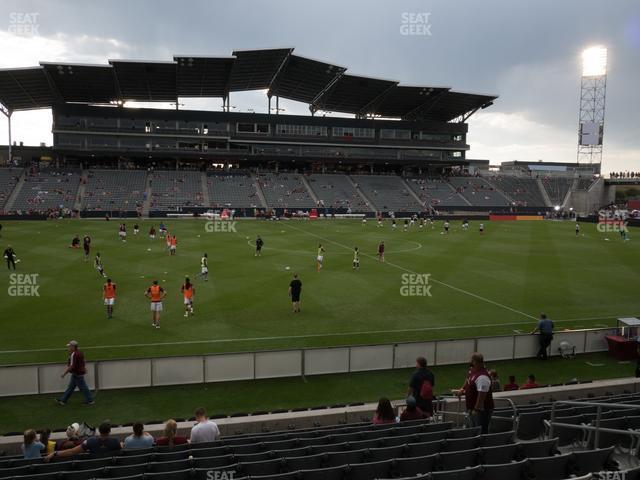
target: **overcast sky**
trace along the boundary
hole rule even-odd
[[[171,60],[173,54],[228,55],[235,49],[295,47],[298,54],[348,67],[350,73],[393,79],[409,85],[445,85],[461,91],[496,94],[500,96],[493,106],[471,117],[468,158],[490,159],[493,164],[511,160],[575,161],[582,49],[596,44],[608,47],[609,55],[603,170],[640,170],[640,1],[538,0],[534,2],[486,0],[401,1],[395,0],[327,0],[310,2],[302,0],[164,1],[23,1],[3,0],[0,4],[0,67],[34,66],[40,61],[106,63],[108,58]],[[12,119],[14,140],[27,144],[52,143],[50,111],[16,112]],[[266,96],[260,92],[232,95],[232,103],[240,110],[266,111]],[[402,35],[403,21],[410,17],[429,22],[422,35]],[[220,109],[220,99],[208,101],[188,101],[184,108]],[[307,106],[282,100],[286,113],[308,114]],[[0,143],[7,144],[7,119],[0,118]],[[35,23],[25,32],[15,32],[33,19]]]

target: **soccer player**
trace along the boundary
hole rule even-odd
[[[126,242],[126,227],[125,223],[121,223],[119,227],[119,235],[120,239],[124,242]]]
[[[171,236],[167,233],[165,237],[166,247],[167,251],[169,251],[170,253],[171,243]]]
[[[134,235],[138,235],[139,231],[139,226],[136,222],[133,227],[133,231]]]
[[[151,226],[150,230],[149,231],[149,236],[150,240],[155,240],[156,236],[156,231],[154,226]]]
[[[323,261],[325,249],[323,248],[322,244],[319,244],[317,256],[317,273],[318,271],[319,273],[323,266]]]
[[[194,314],[193,303],[193,297],[195,293],[195,289],[193,285],[190,281],[189,277],[185,277],[185,283],[181,287],[181,291],[183,295],[184,300],[185,310],[184,316],[187,317]]]
[[[177,239],[175,235],[173,235],[170,240],[170,255],[174,256],[176,254],[177,244]]]
[[[382,215],[379,211],[377,214],[377,225],[378,227],[382,227],[383,226],[382,219]]]
[[[293,274],[293,279],[290,283],[288,292],[292,302],[293,309],[293,313],[300,313],[300,299],[302,287],[302,282],[299,280],[297,272]]]
[[[484,224],[482,223],[479,224],[479,229],[480,235],[483,235],[484,231]]]
[[[392,229],[396,229],[397,228],[396,219],[394,218],[392,218]]]
[[[201,259],[201,272],[196,276],[200,277],[203,277],[205,281],[208,281],[208,257],[207,253],[204,253],[203,257]]]
[[[77,249],[81,248],[80,247],[80,240],[78,235],[76,234],[73,238],[71,243],[70,248]]]
[[[362,226],[366,226],[367,221],[365,216],[364,218],[363,216],[362,221]]]
[[[106,275],[104,271],[99,251],[95,256],[94,263],[94,267],[103,278],[106,278]]]
[[[384,255],[385,249],[384,241],[381,241],[378,246],[378,250],[377,254],[379,261],[380,262],[384,263],[385,261]]]
[[[159,231],[160,235],[163,235],[167,233],[167,230],[163,222],[161,222],[159,226]]]
[[[576,223],[575,226],[575,233],[576,237],[579,236],[580,231],[580,227],[579,223]]]
[[[113,310],[115,302],[116,292],[116,284],[112,282],[112,281],[109,277],[106,282],[103,286],[103,293],[104,305],[106,306],[107,316],[108,319],[111,319],[113,315]]]
[[[255,256],[261,256],[261,251],[264,244],[264,243],[260,236],[258,235],[255,242],[256,250],[254,257]]]
[[[360,266],[359,259],[359,251],[357,246],[355,247],[354,248],[353,267],[354,270],[359,270],[359,264]]]
[[[424,222],[425,223],[423,218],[421,217],[420,216],[419,223],[419,227],[421,230],[424,226]]]
[[[4,255],[3,255],[6,260],[8,269],[10,270],[12,266],[14,271],[16,270],[16,255],[14,249],[10,246],[12,245],[8,245],[4,252]]]
[[[145,296],[151,300],[150,309],[152,313],[152,326],[157,329],[161,328],[160,327],[160,313],[163,309],[162,299],[166,296],[166,291],[158,284],[158,280],[154,280],[151,286],[145,291]]]
[[[87,234],[83,237],[83,241],[84,259],[86,261],[88,261],[90,253],[91,239],[91,237]]]
[[[445,235],[449,233],[449,228],[450,224],[449,223],[446,219],[443,225]]]
[[[408,230],[409,224],[409,220],[405,218],[404,221],[403,231],[406,232]]]
[[[469,226],[469,223],[467,219],[464,219],[462,224],[462,228],[464,231],[468,230]]]

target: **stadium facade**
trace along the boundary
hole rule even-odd
[[[257,166],[270,161],[307,161],[317,166],[337,164],[365,164],[372,170],[380,163],[416,167],[464,165],[466,150],[467,119],[477,110],[491,105],[497,96],[454,92],[449,87],[427,86],[405,86],[396,81],[348,74],[346,68],[295,55],[292,48],[233,51],[230,57],[175,56],[167,62],[111,60],[108,65],[93,65],[42,63],[38,67],[0,70],[0,99],[7,115],[24,109],[53,108],[54,153],[66,163],[67,159],[118,158],[123,155],[136,161],[150,158],[200,160]],[[238,113],[230,111],[233,92],[263,89],[268,100],[268,114]],[[177,109],[181,98],[221,98],[223,112],[181,111]],[[312,116],[280,115],[279,102],[281,98],[307,103]],[[176,110],[123,108],[126,102],[161,102],[175,104]],[[326,117],[318,112],[352,114],[353,118]]]

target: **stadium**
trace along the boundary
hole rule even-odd
[[[3,254],[0,353],[0,478],[31,479],[408,479],[640,479],[640,386],[638,378],[637,233],[640,222],[640,169],[626,164],[618,173],[605,173],[604,124],[608,49],[598,46],[584,50],[579,81],[578,126],[573,156],[559,156],[552,161],[473,159],[475,119],[513,101],[496,87],[496,94],[469,93],[461,87],[383,78],[388,68],[357,75],[339,60],[317,60],[292,48],[252,48],[207,54],[150,55],[146,61],[102,56],[98,62],[52,58],[47,49],[31,66],[1,64],[0,109],[7,124],[8,140],[0,149],[0,242]],[[48,111],[51,145],[25,145],[20,115]],[[401,10],[401,34],[427,35],[426,16]],[[12,31],[33,30],[32,17],[11,13]],[[311,55],[325,57],[320,42]]]

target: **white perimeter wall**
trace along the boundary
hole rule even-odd
[[[535,357],[538,347],[538,338],[534,335],[511,335],[503,336],[407,343],[290,350],[140,359],[107,360],[87,363],[86,381],[91,389],[114,389],[203,383],[272,378],[404,368],[413,367],[417,356],[425,356],[430,366],[467,363],[471,352],[482,351],[487,361],[518,359]],[[60,374],[66,368],[64,364],[42,364],[36,365],[0,366],[0,397],[18,395],[62,392],[65,388],[69,378],[61,379]],[[565,339],[576,347],[576,354],[607,351],[606,335],[615,334],[616,329],[595,329],[555,333],[551,348],[551,355],[558,355],[558,344]]]

